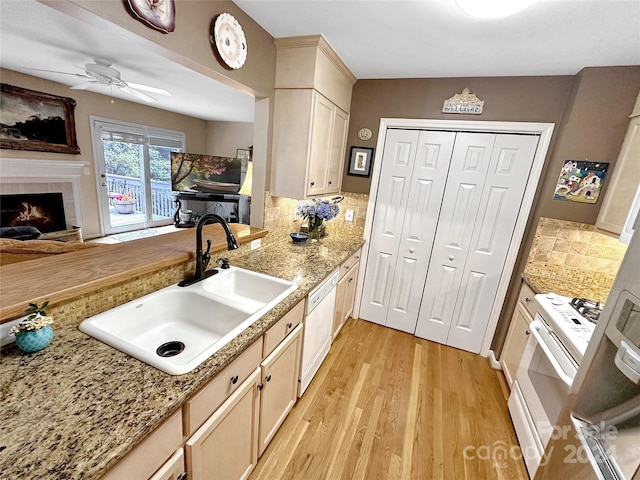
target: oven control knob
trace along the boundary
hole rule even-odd
[[[563,305],[564,302],[560,299],[555,299],[551,301],[552,305],[558,306]]]

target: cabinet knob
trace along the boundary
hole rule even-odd
[[[238,382],[239,378],[237,375],[232,377],[231,376],[230,383],[234,385]]]
[[[528,296],[527,298],[526,296],[525,301],[527,303],[531,302],[531,300]]]
[[[329,181],[328,184],[331,185],[332,183],[332,181]]]
[[[449,255],[448,259],[451,261],[455,260],[454,259],[454,256],[453,255]]]
[[[351,276],[348,280],[348,283],[350,283],[354,280],[353,279]]]
[[[310,182],[310,186],[314,186],[315,182]]]
[[[264,385],[262,384],[258,384],[257,387],[258,391],[261,391],[264,387]]]
[[[271,375],[267,375],[269,376],[266,376],[265,380],[267,381],[265,382],[270,382],[271,378]]]
[[[177,476],[177,480],[187,480],[187,472],[182,472]]]
[[[414,253],[415,252],[415,248],[410,248],[409,251],[410,253]]]
[[[530,331],[528,330],[526,330],[525,333],[526,336],[529,336],[530,335]]]
[[[292,327],[292,323],[290,322],[291,323],[287,323],[286,326],[287,329],[291,329]]]
[[[359,260],[360,256],[358,255],[357,255],[353,257],[357,260]]]

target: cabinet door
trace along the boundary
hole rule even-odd
[[[530,333],[529,326],[531,319],[522,304],[518,303],[514,312],[510,326],[500,359],[504,374],[510,387],[512,386],[522,356]]]
[[[344,302],[344,312],[342,324],[341,326],[343,326],[347,319],[352,315],[355,296],[356,286],[358,274],[359,267],[359,263],[356,263],[351,270],[347,276],[347,282],[345,295]]]
[[[327,190],[328,165],[330,156],[333,121],[336,107],[333,103],[321,95],[314,91],[314,111],[312,124],[311,147],[308,170],[307,195],[311,196],[325,194]]]
[[[345,316],[345,308],[346,304],[345,300],[347,292],[349,274],[346,274],[341,278],[336,287],[336,300],[334,312],[334,316],[332,334],[332,342],[334,341],[343,324]]]
[[[638,165],[640,158],[640,115],[631,119],[617,160],[614,167],[595,225],[600,229],[617,234],[621,233],[634,198],[636,192],[640,184],[640,169]]]
[[[261,364],[262,371],[262,383],[259,434],[259,455],[262,454],[297,400],[297,384],[300,361],[302,324],[298,326]]]
[[[326,194],[335,194],[340,193],[343,169],[345,161],[345,151],[349,118],[349,114],[336,107],[334,110],[334,116],[331,140],[331,146],[328,169],[328,179],[326,189]]]
[[[258,367],[241,386],[233,394],[203,425],[187,442],[185,446],[187,461],[188,478],[192,480],[238,480],[247,478],[257,463],[258,437],[258,421],[260,393],[258,387],[261,371]]]

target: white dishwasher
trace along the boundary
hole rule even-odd
[[[308,386],[326,357],[330,349],[333,320],[339,271],[335,269],[322,283],[309,293],[307,301],[305,318],[303,324],[303,341],[299,382],[298,389],[298,397],[302,396]]]

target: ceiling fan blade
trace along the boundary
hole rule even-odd
[[[150,96],[138,91],[134,89],[129,86],[123,86],[121,87],[117,87],[121,90],[129,94],[145,101],[149,103],[155,102],[157,100],[156,99]]]
[[[93,81],[87,81],[70,87],[70,89],[81,90],[85,90],[94,85],[98,83],[99,82]]]
[[[134,88],[138,90],[147,91],[149,92],[167,96],[172,96],[170,92],[166,90],[146,85],[138,84],[133,82],[129,82],[127,81],[128,86]]]
[[[84,78],[90,78],[86,75],[75,73],[65,72],[49,70],[44,69],[28,68],[25,67],[26,70],[36,71],[43,72],[51,73],[68,75],[81,77]]]

